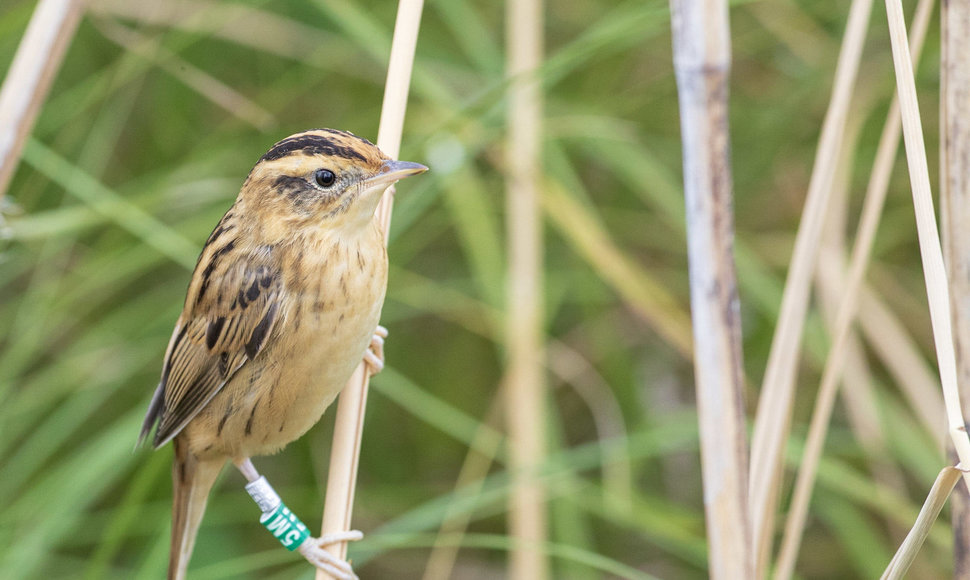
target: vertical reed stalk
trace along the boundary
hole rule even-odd
[[[961,401],[964,406],[964,422],[968,422],[967,410],[970,405],[970,173],[970,121],[967,117],[967,105],[970,100],[970,6],[965,2],[944,2],[942,7],[941,120],[941,218],[949,283],[959,388]],[[952,521],[954,540],[954,578],[970,578],[970,499],[967,494],[957,493],[952,498]]]
[[[20,158],[24,143],[31,130],[78,25],[82,12],[81,2],[77,0],[40,0],[37,6],[0,90],[0,200],[5,193]]]
[[[902,7],[900,0],[886,0],[886,4],[897,87],[902,115],[904,140],[911,183],[920,249],[924,271],[930,315],[947,416],[949,434],[962,468],[970,467],[970,443],[960,404],[947,281],[933,204],[913,71]],[[964,481],[970,486],[970,471],[964,471]]]
[[[807,437],[801,465],[798,472],[781,547],[775,577],[780,580],[787,580],[793,573],[806,520],[817,468],[823,449],[826,435],[846,358],[850,352],[851,328],[856,316],[860,291],[888,188],[890,170],[898,148],[901,127],[898,100],[894,98],[881,136],[873,171],[867,191],[853,249],[848,275],[832,330],[833,340],[824,368]],[[919,55],[933,8],[933,0],[922,0],[914,18],[913,55]]]
[[[727,2],[723,0],[671,0],[675,68],[680,106],[694,349],[695,379],[699,416],[705,509],[709,547],[709,574],[716,579],[749,579],[755,576],[747,507],[747,453],[743,404],[743,380],[739,307],[733,255],[732,181],[730,167],[728,113],[728,86],[730,67],[730,39]]]
[[[549,565],[541,546],[547,539],[547,521],[544,489],[537,472],[545,454],[544,435],[544,365],[542,349],[542,252],[540,203],[542,106],[541,87],[536,74],[542,58],[543,24],[541,0],[507,0],[506,5],[507,54],[507,73],[510,79],[507,122],[507,170],[508,268],[505,337],[507,349],[506,404],[510,471],[514,481],[509,503],[509,532],[514,542],[509,564],[509,577],[513,580],[543,580],[549,576]]]
[[[357,368],[339,397],[335,424],[322,525],[322,535],[350,529],[352,511],[364,416],[370,376],[362,362]],[[397,158],[399,154],[412,68],[423,6],[423,0],[400,0],[392,43],[377,143],[378,147],[392,158]],[[384,194],[375,217],[384,233],[386,243],[393,202],[394,187],[392,185]],[[347,543],[331,545],[328,550],[339,558],[346,559]],[[317,580],[325,580],[330,576],[318,569],[316,576]]]
[[[782,299],[781,311],[773,340],[761,391],[752,439],[749,496],[756,569],[755,579],[763,577],[770,557],[774,531],[775,513],[782,484],[783,455],[788,435],[793,402],[798,359],[809,295],[811,279],[840,150],[851,96],[857,74],[873,0],[854,0],[850,9],[845,35],[836,70],[831,100],[823,125],[802,218],[796,238],[794,251]]]

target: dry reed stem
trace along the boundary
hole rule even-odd
[[[907,479],[902,469],[889,455],[890,443],[885,425],[880,416],[881,403],[876,394],[876,386],[867,360],[866,351],[857,331],[852,329],[846,345],[848,351],[842,392],[848,422],[866,456],[869,469],[875,483],[883,485],[901,497],[907,496]],[[823,248],[819,260],[819,278],[827,281],[821,283],[820,296],[828,330],[832,333],[837,309],[845,286],[846,265],[843,252],[835,253]],[[893,541],[900,543],[908,530],[891,517],[886,516],[885,522]]]
[[[879,405],[874,391],[870,369],[857,331],[852,326],[846,344],[847,351],[842,393],[849,423],[854,434],[871,459],[870,468],[876,480],[884,482],[894,489],[901,492],[905,489],[905,480],[897,466],[880,460],[885,454],[887,442],[878,411]],[[849,203],[848,196],[849,174],[854,161],[858,137],[865,115],[861,113],[853,116],[847,131],[846,152],[839,166],[837,184],[823,236],[823,243],[817,263],[816,275],[819,304],[830,336],[834,335],[838,309],[846,289],[846,224]]]
[[[880,141],[874,169],[867,192],[854,245],[846,283],[833,326],[833,341],[824,368],[811,420],[801,464],[799,468],[774,577],[783,580],[790,578],[794,570],[815,478],[844,365],[850,350],[851,330],[856,314],[861,285],[870,256],[887,191],[892,161],[898,149],[900,129],[897,102],[894,98]],[[921,0],[914,19],[914,55],[919,55],[932,11],[933,0]]]
[[[782,482],[783,453],[787,439],[793,403],[798,357],[808,302],[811,279],[822,227],[837,164],[853,86],[856,78],[873,0],[854,0],[850,9],[846,31],[836,70],[832,96],[822,129],[802,219],[796,238],[794,251],[783,295],[779,320],[774,336],[760,396],[752,440],[749,494],[749,501],[756,568],[755,578],[763,578],[770,556],[774,529],[775,513]]]
[[[819,300],[819,305],[829,336],[834,335],[838,310],[846,284],[846,223],[848,216],[848,185],[849,170],[855,158],[854,153],[861,124],[864,114],[855,115],[847,130],[846,151],[839,166],[837,185],[823,232],[822,245],[816,267],[816,289]],[[885,451],[885,443],[878,415],[877,402],[871,386],[872,377],[857,332],[852,327],[846,346],[848,350],[844,372],[842,395],[852,431],[870,456],[877,457]]]
[[[350,529],[351,518],[365,409],[370,376],[362,361],[339,396],[323,515],[322,535]],[[396,19],[377,141],[378,147],[392,158],[397,158],[399,154],[413,61],[424,0],[400,0]],[[394,188],[392,185],[384,194],[375,216],[384,233],[386,243],[393,202]],[[329,546],[328,550],[341,559],[346,559],[346,542]],[[317,569],[316,580],[326,580],[329,575]]]
[[[82,9],[80,0],[41,0],[36,7],[0,90],[0,200],[4,195],[19,161],[25,140],[30,133],[80,20]]]
[[[961,402],[964,406],[964,421],[968,422],[967,410],[970,403],[970,173],[970,120],[966,117],[970,100],[970,4],[963,2],[947,2],[942,5],[941,106],[940,120],[941,132],[941,224],[951,292],[950,296]],[[952,500],[952,523],[954,539],[954,578],[970,578],[970,498],[965,494],[956,494]]]
[[[915,559],[932,526],[951,492],[963,473],[958,469],[949,466],[942,469],[938,475],[926,499],[912,528],[890,562],[881,578],[885,580],[899,580],[903,578],[906,572]],[[962,576],[955,574],[953,578],[962,578]]]
[[[739,307],[733,252],[732,182],[730,168],[728,114],[728,85],[730,66],[730,35],[726,0],[671,0],[674,58],[681,123],[695,371],[710,576],[716,579],[751,579],[754,571],[747,511],[747,455],[743,401],[743,380]]]
[[[903,124],[904,139],[910,176],[920,249],[923,264],[931,321],[936,349],[950,436],[962,467],[970,466],[970,443],[960,404],[946,274],[934,210],[911,58],[909,53],[902,7],[900,0],[886,0],[891,43]],[[964,480],[970,486],[970,472],[964,472]]]
[[[875,481],[894,491],[900,497],[906,496],[906,478],[897,464],[886,460],[888,442],[879,413],[879,405],[864,348],[855,329],[851,327],[845,347],[847,351],[842,391],[847,417],[852,430],[868,458],[869,468]],[[854,154],[844,155],[840,167],[836,199],[838,203],[833,203],[827,221],[817,266],[817,283],[821,309],[830,336],[834,336],[837,312],[846,290],[845,223],[848,209],[847,184],[849,170],[854,160]],[[850,125],[852,138],[847,139],[847,151],[854,152],[857,144],[856,139],[865,114],[853,116],[854,122]],[[893,538],[901,543],[907,531],[894,518],[886,518],[886,524]],[[897,122],[897,144],[899,126]]]
[[[507,0],[506,7],[508,98],[506,166],[506,205],[508,225],[508,269],[505,332],[507,355],[505,411],[512,487],[509,500],[509,534],[513,541],[509,563],[509,577],[513,580],[543,580],[550,576],[547,555],[539,548],[547,539],[546,491],[538,473],[545,454],[544,430],[546,419],[544,411],[545,389],[542,338],[542,257],[540,195],[542,94],[537,72],[541,63],[543,47],[543,27],[542,4],[540,0]]]

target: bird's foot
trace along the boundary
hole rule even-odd
[[[298,550],[311,564],[329,574],[337,580],[360,580],[353,571],[350,563],[335,556],[326,550],[327,546],[344,542],[359,540],[363,538],[362,532],[355,530],[327,534],[319,538],[309,537],[302,544]]]
[[[383,348],[385,339],[388,335],[387,329],[382,326],[377,326],[371,340],[371,342],[364,354],[364,360],[368,367],[371,375],[379,373],[384,367],[384,355]]]

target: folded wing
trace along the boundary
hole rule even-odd
[[[154,424],[158,424],[153,443],[157,448],[176,436],[222,388],[241,367],[255,358],[272,338],[280,313],[279,306],[283,290],[278,270],[271,266],[267,255],[247,257],[219,268],[218,275],[206,276],[203,284],[190,290],[183,313],[176,325],[167,351],[161,379],[143,424],[141,438],[145,438]],[[207,275],[215,269],[207,267]],[[214,259],[217,252],[208,254]]]

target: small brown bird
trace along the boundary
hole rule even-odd
[[[227,460],[231,460],[250,483],[246,487],[264,513],[260,521],[289,549],[298,549],[310,562],[339,578],[356,578],[348,563],[327,553],[325,545],[362,538],[360,532],[350,531],[323,538],[312,538],[253,467],[250,457],[275,453],[311,428],[337,395],[363,357],[374,373],[383,367],[382,346],[386,333],[378,324],[386,287],[387,259],[383,237],[373,215],[384,190],[398,180],[428,170],[421,164],[391,160],[369,141],[346,132],[324,129],[295,134],[275,144],[254,166],[233,205],[207,239],[193,274],[182,311],[168,346],[160,380],[141,430],[142,441],[156,424],[154,448],[174,440],[172,539],[168,579],[184,578],[210,489]]]

